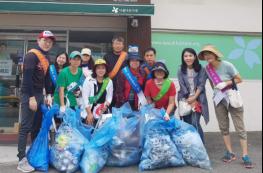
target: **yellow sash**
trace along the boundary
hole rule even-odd
[[[123,51],[122,51],[118,60],[116,64],[113,69],[109,74],[110,79],[113,79],[117,74],[121,68],[127,56],[127,53]]]
[[[48,70],[49,65],[49,61],[46,59],[45,55],[42,54],[41,51],[40,51],[36,49],[32,49],[28,52],[31,52],[35,54],[38,58],[42,67],[44,71],[45,76]]]

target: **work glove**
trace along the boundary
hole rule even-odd
[[[60,113],[64,114],[66,110],[66,106],[60,106]]]
[[[227,83],[225,82],[221,82],[214,87],[220,90],[222,90],[227,87]]]
[[[166,121],[170,121],[170,117],[169,114],[166,113],[164,117],[165,122]]]
[[[51,95],[49,93],[46,98],[46,104],[49,106],[51,106],[53,101]]]

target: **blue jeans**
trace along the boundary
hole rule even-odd
[[[201,115],[202,114],[198,113],[193,112],[193,113],[187,116],[184,116],[180,118],[185,122],[194,126],[197,130],[203,142],[204,143],[205,143],[204,140],[204,135],[203,130],[200,124],[200,121]]]

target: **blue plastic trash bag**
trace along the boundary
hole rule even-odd
[[[37,170],[46,172],[47,170],[48,172],[49,164],[49,140],[48,135],[50,127],[52,123],[52,119],[54,116],[59,110],[59,109],[58,105],[54,105],[49,111],[44,107],[41,108],[43,108],[42,111],[45,112],[41,128],[39,133],[37,137],[34,141],[27,154],[27,158],[30,164]]]
[[[106,163],[109,155],[109,146],[110,142],[115,135],[118,127],[119,127],[119,115],[115,115],[104,123],[101,128],[96,131],[95,132],[89,144],[85,146],[85,151],[80,164],[81,169],[83,173],[97,173],[102,170]]]
[[[199,167],[205,169],[211,170],[212,169],[210,160],[204,145],[198,133],[195,128],[191,125],[177,119],[175,119],[175,125],[176,129],[173,131],[172,138],[178,149],[182,154],[184,159],[186,163],[192,166]]]
[[[118,110],[114,110],[116,111],[120,111],[122,115],[120,119],[120,127],[117,132],[117,133],[113,138],[111,142],[110,149],[110,154],[108,159],[107,166],[111,166],[122,167],[135,165],[139,163],[141,158],[142,148],[140,144],[141,139],[140,130],[140,121],[142,116],[140,114],[136,113],[131,110],[130,106],[124,105],[123,107]],[[126,113],[129,112],[129,114]]]
[[[91,135],[94,129],[94,127],[83,123],[82,123],[80,120],[79,125],[77,128],[86,139],[90,141],[91,139]]]
[[[56,135],[54,144],[51,148],[50,159],[52,165],[59,171],[63,172],[72,173],[78,170],[81,157],[84,151],[84,144],[88,144],[88,140],[78,131],[76,126],[77,126],[79,121],[77,118],[75,111],[71,110],[72,109],[67,109],[65,114],[63,118],[63,122],[60,126]]]
[[[105,165],[107,161],[109,154],[108,147],[106,146],[101,146],[103,147],[99,147],[93,148],[92,147],[85,149],[85,151],[83,157],[80,164],[82,172],[85,173],[97,173],[101,171]]]
[[[94,129],[94,127],[86,124],[82,123],[80,113],[81,115],[81,113],[80,109],[77,109],[76,111],[77,121],[79,121],[75,123],[79,124],[77,126],[77,128],[82,134],[86,139],[90,141],[91,139],[91,135]]]
[[[139,167],[141,171],[159,169],[159,168],[163,168],[179,166],[184,166],[185,162],[182,157],[181,153],[179,152],[171,138],[170,134],[174,128],[174,124],[167,122],[162,119],[159,119],[155,116],[159,113],[159,117],[163,117],[160,115],[161,111],[156,109],[147,113],[153,113],[156,115],[149,115],[148,119],[146,116],[147,122],[146,120],[145,132],[143,152],[141,160]],[[156,117],[156,119],[152,118]]]

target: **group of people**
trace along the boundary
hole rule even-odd
[[[227,91],[232,89],[237,84],[242,82],[241,76],[233,64],[222,60],[223,55],[212,45],[206,45],[198,55],[193,48],[187,48],[183,50],[181,60],[181,65],[178,70],[178,79],[180,87],[177,98],[178,106],[176,106],[176,88],[174,83],[169,77],[169,71],[165,64],[156,60],[156,50],[153,48],[149,48],[144,51],[143,58],[139,52],[139,47],[135,45],[128,46],[128,53],[125,52],[125,40],[118,36],[113,38],[112,43],[112,52],[107,54],[102,58],[94,60],[92,56],[92,51],[88,48],[84,48],[80,51],[73,51],[69,55],[65,52],[59,53],[55,60],[54,65],[50,65],[50,61],[48,57],[48,52],[52,47],[55,41],[55,37],[51,31],[42,31],[37,39],[38,47],[29,51],[24,58],[23,71],[23,79],[21,93],[22,119],[19,133],[18,152],[18,159],[19,157],[18,170],[25,172],[32,172],[34,169],[28,162],[26,158],[26,147],[27,135],[31,132],[32,141],[36,138],[41,125],[42,116],[40,106],[44,102],[51,106],[54,102],[60,106],[60,113],[64,113],[67,107],[74,109],[79,108],[82,110],[81,115],[82,121],[89,125],[95,126],[98,120],[102,114],[110,113],[113,107],[121,107],[124,103],[129,102],[133,110],[137,111],[146,104],[151,104],[158,109],[165,108],[164,120],[169,121],[170,117],[174,116],[177,108],[182,110],[177,111],[182,120],[194,126],[199,133],[204,143],[204,134],[200,122],[201,115],[207,124],[209,120],[208,104],[205,86],[208,78],[214,91],[214,105],[216,114],[225,145],[226,151],[223,161],[228,163],[237,159],[232,149],[229,131],[229,113],[231,114],[236,130],[240,137],[241,146],[243,150],[243,161],[246,168],[252,168],[252,161],[248,155],[247,136],[243,119],[243,106],[231,106],[229,97]],[[205,68],[200,64],[199,60],[206,60],[208,64]],[[186,110],[189,106],[190,110]]]

